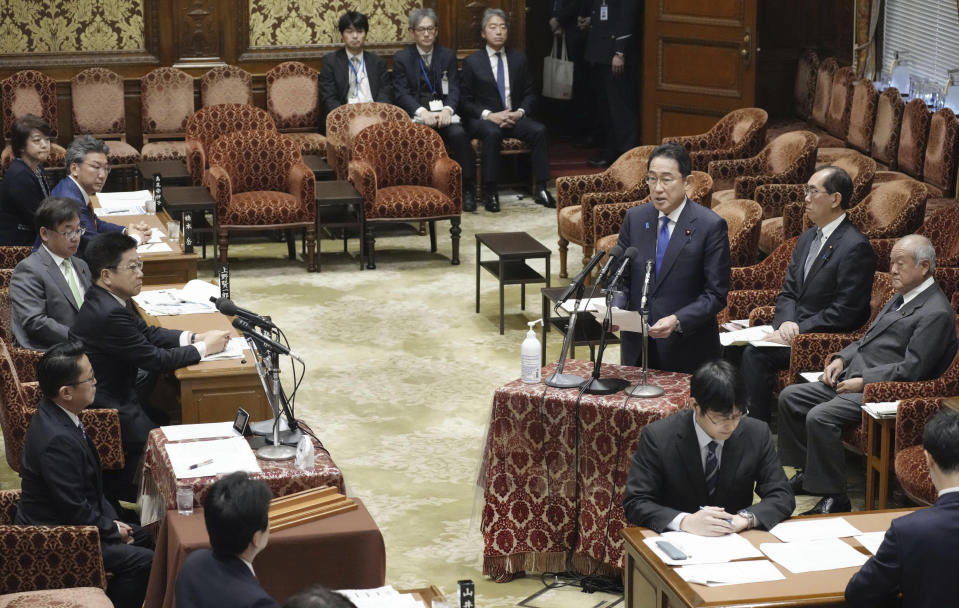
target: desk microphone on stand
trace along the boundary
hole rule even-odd
[[[591,379],[583,385],[583,391],[590,394],[612,394],[624,389],[629,383],[625,380],[617,378],[600,378],[602,360],[607,341],[606,336],[612,326],[612,300],[615,292],[615,288],[630,262],[638,256],[638,250],[634,247],[629,247],[624,253],[621,265],[607,285],[606,298],[606,313],[603,320],[600,343]]]
[[[646,261],[645,276],[639,312],[641,316],[642,328],[642,382],[625,389],[629,395],[644,398],[658,397],[664,394],[664,389],[658,386],[648,384],[648,318],[649,314],[648,301],[648,293],[651,275],[653,271],[654,262],[650,259]]]

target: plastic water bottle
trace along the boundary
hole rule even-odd
[[[535,323],[542,323],[542,319],[538,319],[532,322],[528,322],[529,330],[521,346],[521,378],[524,383],[529,383],[533,384],[541,382],[541,367],[540,363],[541,353],[541,347],[534,330]]]

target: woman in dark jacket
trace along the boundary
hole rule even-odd
[[[27,114],[14,121],[11,132],[11,143],[15,159],[6,171],[0,189],[0,245],[33,245],[36,238],[34,215],[42,200],[49,196],[50,190],[43,171],[43,164],[50,154],[50,128],[41,118],[31,114]]]

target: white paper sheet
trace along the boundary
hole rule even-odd
[[[620,330],[640,333],[643,331],[642,318],[639,312],[620,309],[614,306],[612,309],[612,315],[611,319],[612,325],[618,326]],[[597,303],[596,311],[591,312],[598,322],[602,323],[606,313],[605,300],[601,303]]]
[[[124,207],[114,207],[107,209],[100,208],[96,212],[96,216],[120,216],[143,215],[147,213],[143,206],[130,204]]]
[[[854,536],[854,538],[868,550],[873,555],[877,554],[879,548],[886,534],[885,530],[880,532],[870,532]]]
[[[605,307],[605,298],[600,297],[598,298],[594,298],[584,299],[580,301],[579,311],[596,311]],[[561,308],[567,312],[572,313],[576,302],[575,297],[562,303]]]
[[[720,341],[723,346],[740,345],[744,345],[755,341],[759,341],[774,329],[769,325],[762,325],[760,326],[748,327],[739,330],[720,333]]]
[[[145,206],[148,201],[152,201],[153,197],[153,193],[148,190],[142,190],[138,191],[116,192],[105,193],[101,192],[97,194],[97,198],[100,208],[108,211],[128,208],[132,206]]]
[[[819,382],[824,372],[801,372],[799,375],[808,382]]]
[[[898,411],[899,401],[892,401],[890,402],[881,402],[865,403],[860,407],[874,418],[895,418]]]
[[[148,241],[150,243],[158,243],[162,242],[162,238],[166,236],[164,232],[160,228],[154,227],[151,230],[150,237]]]
[[[848,537],[863,534],[842,517],[833,517],[781,522],[768,531],[785,543],[820,539]]]
[[[206,423],[198,424],[186,424],[160,427],[168,441],[172,442],[193,439],[227,438],[239,435],[233,429],[233,421],[227,422]]]
[[[660,536],[643,539],[645,543],[668,565],[686,565],[728,562],[732,560],[763,556],[749,541],[738,534],[730,534],[718,537],[706,537],[678,531],[669,531]],[[689,556],[686,560],[675,560],[669,557],[656,545],[656,541],[668,541]]]
[[[171,289],[161,289],[159,290],[146,290],[134,297],[135,302],[146,312],[153,316],[163,316],[189,314],[205,314],[218,312],[211,302],[196,302],[183,297],[183,290]]]
[[[173,250],[169,244],[164,242],[148,242],[148,243],[139,245],[137,248],[137,253],[141,254],[148,253],[157,253],[172,252]]]
[[[786,579],[781,571],[770,561],[764,560],[752,560],[718,564],[706,564],[678,567],[676,571],[685,581],[712,587],[733,584],[738,584],[762,582]]]
[[[232,337],[228,343],[226,349],[219,353],[208,355],[202,358],[201,361],[210,361],[244,358],[244,351],[249,349],[246,339],[242,337]]]
[[[838,538],[827,538],[818,540],[778,543],[761,543],[760,548],[768,557],[793,573],[799,573],[828,570],[860,566],[868,560],[868,556],[856,550],[852,546]]]
[[[234,437],[227,439],[218,439],[203,441],[179,443],[169,443],[165,445],[176,479],[211,476],[230,473],[236,471],[245,471],[249,473],[257,473],[261,470],[249,445],[242,437]],[[191,469],[191,465],[202,465]]]
[[[181,298],[188,301],[212,305],[210,301],[210,297],[219,298],[221,294],[219,286],[210,282],[194,279],[187,282],[180,292]]]
[[[418,601],[410,594],[402,594],[390,585],[384,587],[369,589],[339,590],[336,591],[350,599],[357,608],[423,608],[423,603]]]

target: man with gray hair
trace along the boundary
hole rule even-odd
[[[460,90],[456,56],[453,51],[436,43],[438,32],[438,20],[433,8],[416,8],[409,12],[409,28],[415,43],[396,52],[393,58],[394,95],[396,103],[418,121],[437,130],[444,142],[451,158],[463,168],[463,210],[471,212],[476,209],[473,193],[473,185],[468,137],[456,114],[460,99]]]
[[[788,386],[779,396],[779,449],[783,464],[803,469],[789,481],[794,491],[824,496],[814,507],[804,515],[850,511],[852,506],[845,490],[845,457],[841,439],[843,428],[860,422],[864,385],[884,381],[917,381],[937,378],[948,368],[957,350],[955,315],[949,301],[934,280],[935,251],[928,238],[914,234],[898,239],[890,254],[890,273],[897,293],[879,313],[861,338],[827,360],[821,381]]]
[[[81,135],[73,140],[66,150],[65,157],[65,166],[68,176],[60,181],[51,191],[50,196],[67,198],[77,202],[81,226],[84,230],[78,253],[82,259],[85,254],[86,246],[92,238],[102,233],[121,231],[130,235],[139,242],[145,242],[148,228],[145,224],[131,225],[124,227],[98,218],[94,212],[97,193],[101,191],[105,184],[110,171],[107,157],[109,149],[105,142],[90,135]],[[34,246],[35,250],[40,245],[39,238]]]

